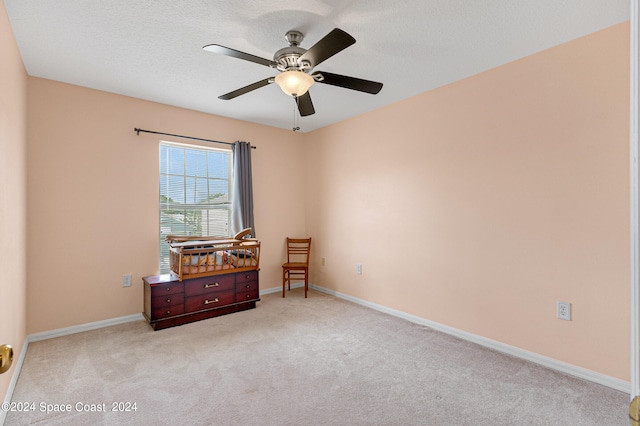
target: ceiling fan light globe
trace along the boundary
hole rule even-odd
[[[300,71],[286,71],[279,74],[275,77],[275,81],[285,94],[292,96],[299,97],[305,94],[314,83],[314,79],[307,73]]]

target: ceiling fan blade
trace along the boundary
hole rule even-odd
[[[357,41],[353,37],[344,31],[336,28],[315,44],[302,55],[301,55],[298,62],[307,61],[310,63],[312,68],[355,43]]]
[[[319,83],[322,83],[341,87],[367,93],[374,94],[378,94],[384,85],[381,83],[347,76],[320,71],[314,74],[315,75],[320,74],[324,79],[315,80]]]
[[[215,44],[203,46],[203,49],[205,51],[228,56],[252,62],[262,65],[270,67],[275,68],[276,63],[270,60],[253,55],[223,46]]]
[[[220,96],[217,98],[224,100],[229,100],[252,91],[258,89],[267,85],[273,82],[273,77],[268,78],[246,86],[236,90]]]
[[[307,92],[303,95],[295,98],[298,108],[301,116],[305,116],[314,115],[315,111],[309,92]]]

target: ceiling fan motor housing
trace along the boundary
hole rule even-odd
[[[290,71],[294,70],[308,72],[311,68],[311,64],[305,61],[301,63],[299,59],[307,50],[298,46],[302,41],[304,37],[302,33],[298,31],[289,31],[285,34],[285,38],[288,42],[289,46],[281,49],[276,52],[274,56],[274,62],[276,62],[276,68],[281,71]]]

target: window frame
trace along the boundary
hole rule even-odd
[[[158,230],[159,240],[159,269],[161,274],[169,273],[169,250],[165,239],[167,235],[189,236],[194,235],[225,237],[231,235],[231,210],[233,194],[233,149],[229,149],[173,142],[161,140],[158,149],[158,212],[159,226]],[[197,182],[206,180],[206,197],[211,198],[211,182],[224,182],[227,196],[225,201],[207,203],[197,202],[198,190]],[[170,170],[169,157],[165,158],[166,163],[163,168],[163,150],[172,148],[183,149],[183,165],[181,174]],[[227,156],[226,161],[227,175],[222,177],[210,175],[210,153],[222,153]],[[204,169],[198,169],[201,174],[204,170],[205,175],[196,173],[190,175],[187,163],[189,150],[205,153],[205,164]],[[170,186],[170,180],[183,180],[182,202],[173,200],[171,190],[176,190],[176,186]],[[207,216],[206,220],[201,217],[198,223],[197,213],[193,215],[194,223],[189,224],[186,220],[189,211],[198,212],[206,212]],[[210,212],[216,210],[225,210],[223,222],[209,216]],[[179,222],[181,213],[183,218],[183,223],[171,228],[171,221],[175,220]],[[210,229],[222,230],[228,235],[217,235]],[[175,211],[174,215],[167,215],[166,211]],[[193,180],[193,188],[187,183]],[[190,197],[194,196],[192,202],[188,202]],[[189,225],[192,229],[188,230]]]

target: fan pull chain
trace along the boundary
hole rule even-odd
[[[296,96],[294,96],[293,120],[293,126],[292,130],[295,132],[300,130],[298,119],[298,114],[297,116],[299,98]]]

